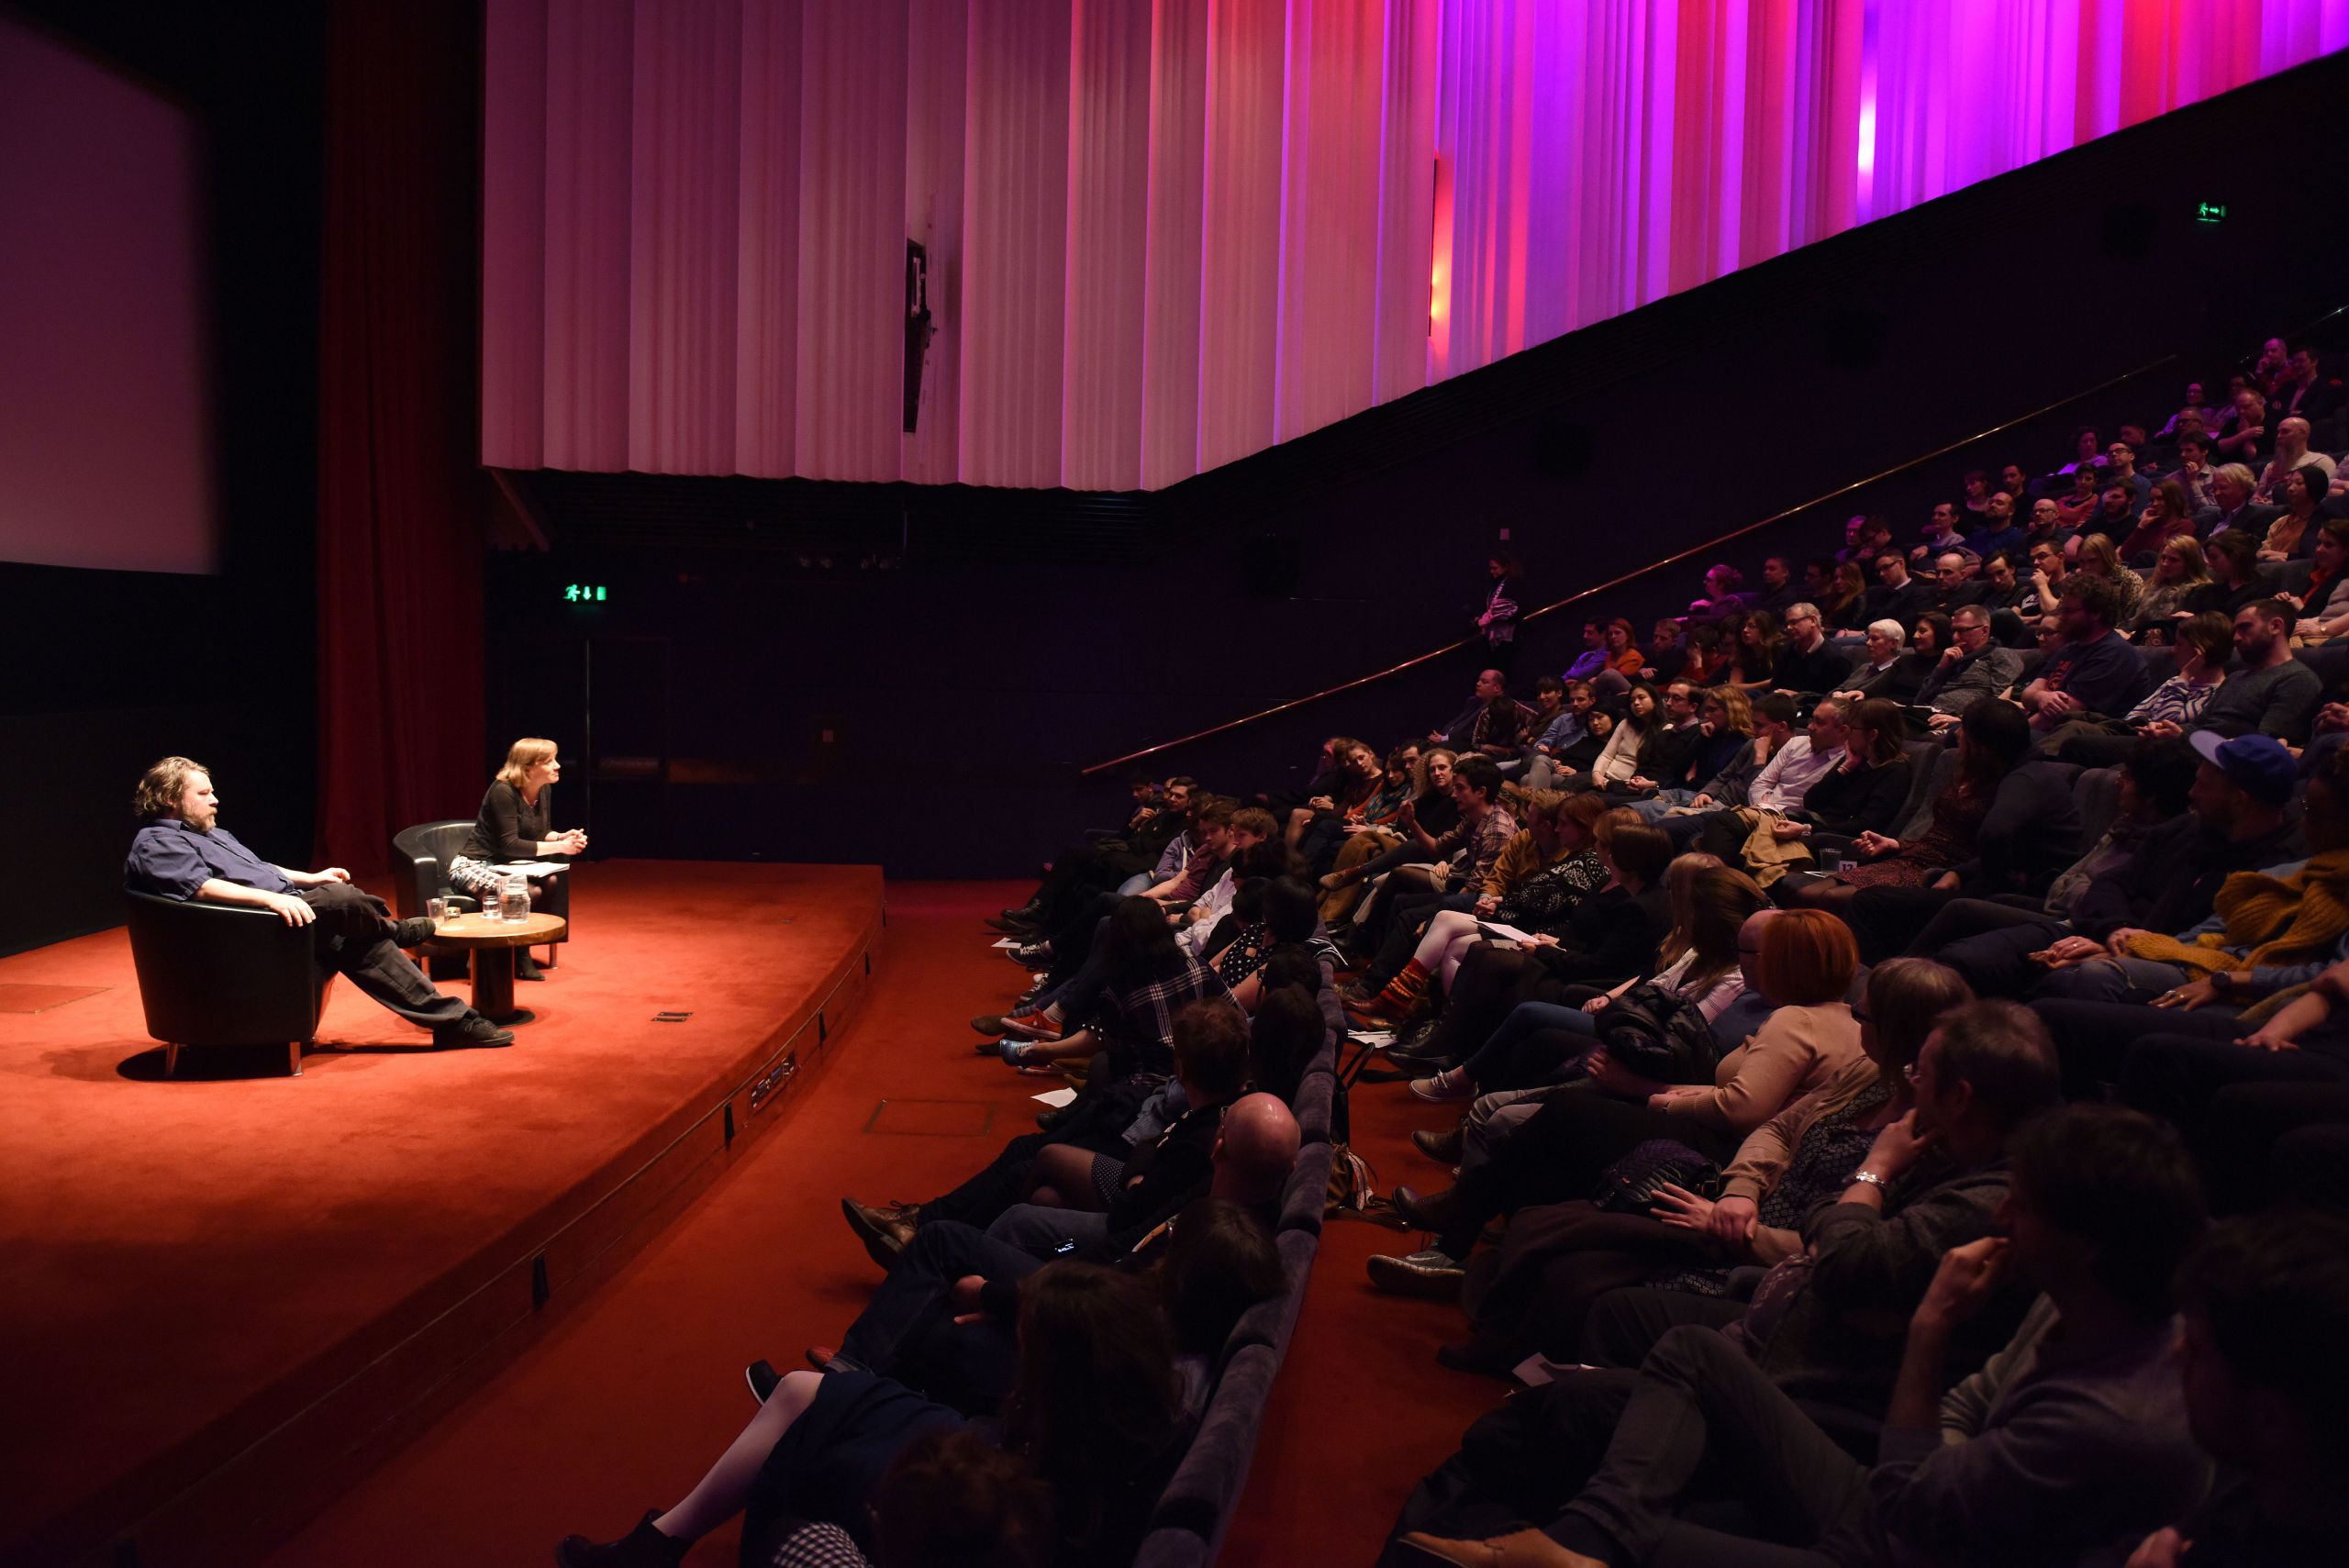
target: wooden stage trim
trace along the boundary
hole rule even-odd
[[[259,1557],[546,1331],[555,1318],[641,1249],[761,1131],[779,1124],[866,990],[884,911],[878,869],[612,862],[586,867],[572,895],[575,934],[548,982],[528,987],[540,1016],[510,1051],[441,1052],[346,985],[338,986],[320,1038],[350,1047],[313,1053],[302,1077],[153,1082],[123,933],[113,931],[0,961],[0,983],[106,984],[101,999],[0,1024],[0,1218],[30,1296],[0,1303],[0,1332],[37,1381],[0,1452],[0,1564],[211,1564]],[[136,1172],[73,1202],[64,1142],[86,1127],[109,1125]],[[142,1254],[136,1223],[94,1252],[83,1224],[141,1190],[161,1223]],[[257,1176],[220,1182],[241,1143]],[[669,1006],[695,1011],[687,1026],[650,1021]],[[337,1166],[338,1149],[363,1151],[368,1169]],[[201,1053],[183,1053],[182,1074],[205,1071]],[[85,1173],[110,1151],[84,1148]],[[513,1116],[483,1114],[503,1095]],[[287,1163],[307,1179],[282,1185]]]

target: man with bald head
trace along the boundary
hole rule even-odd
[[[2323,469],[2329,485],[2336,468],[2332,457],[2310,450],[2311,430],[2309,419],[2294,415],[2277,423],[2274,454],[2254,487],[2254,495],[2257,501],[2280,504],[2286,499],[2282,492],[2285,478],[2310,462]]]
[[[1091,1240],[1040,1257],[958,1221],[924,1224],[915,1232],[877,1292],[835,1348],[811,1346],[807,1358],[821,1371],[875,1371],[916,1384],[947,1404],[983,1403],[1008,1389],[1016,1356],[1013,1329],[1019,1281],[1060,1257],[1129,1270],[1155,1262],[1179,1213],[1198,1196],[1214,1196],[1240,1204],[1270,1230],[1302,1140],[1290,1109],[1274,1095],[1254,1092],[1234,1101],[1224,1113],[1208,1178],[1150,1218]],[[774,1372],[762,1362],[748,1371],[754,1390]]]
[[[808,1360],[818,1371],[876,1371],[971,1414],[990,1411],[1011,1388],[1020,1348],[1011,1326],[1019,1318],[1019,1281],[1060,1258],[1131,1270],[1157,1262],[1179,1214],[1202,1196],[1239,1203],[1271,1233],[1300,1142],[1295,1116],[1272,1094],[1245,1094],[1226,1111],[1208,1179],[1146,1224],[1041,1258],[952,1219],[922,1227],[839,1344],[808,1347]],[[755,1361],[744,1373],[762,1402],[780,1376],[769,1362]]]

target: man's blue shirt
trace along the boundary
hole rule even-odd
[[[125,882],[129,890],[191,901],[206,880],[217,879],[272,893],[292,893],[295,886],[273,864],[258,858],[229,833],[217,828],[200,833],[176,818],[150,822],[135,836],[125,864]]]

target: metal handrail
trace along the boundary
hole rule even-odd
[[[2048,404],[1730,531],[1541,606],[1520,617],[1521,625],[1713,550],[1748,535],[1880,482],[2142,376],[2178,360],[2173,352]],[[1451,655],[1480,639],[1467,636],[1385,669],[1189,734],[1082,768],[1079,776],[1090,776],[1250,725],[1388,678]]]

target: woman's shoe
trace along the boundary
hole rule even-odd
[[[1413,1079],[1409,1084],[1409,1091],[1417,1099],[1432,1104],[1451,1104],[1470,1101],[1476,1097],[1477,1088],[1462,1069],[1451,1067],[1431,1077]]]
[[[520,981],[542,981],[546,978],[544,969],[525,949],[516,955],[516,980]]]
[[[653,1522],[664,1510],[649,1509],[633,1531],[611,1543],[596,1543],[578,1534],[566,1537],[556,1548],[556,1560],[561,1568],[677,1568],[693,1543],[668,1537],[654,1528]]]

